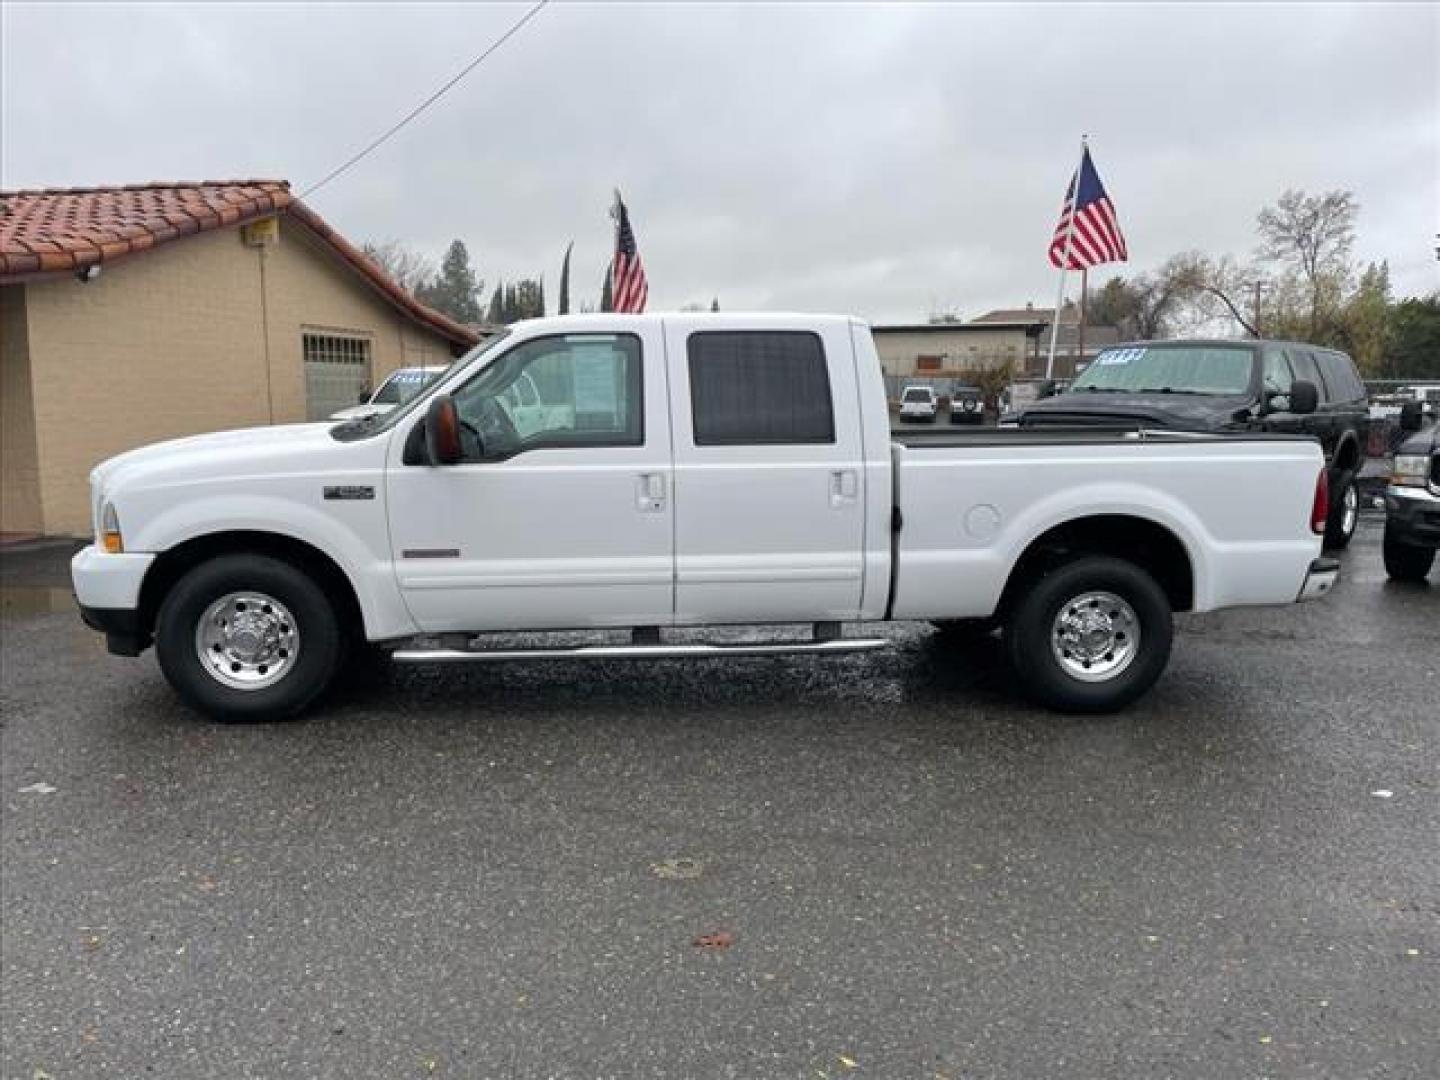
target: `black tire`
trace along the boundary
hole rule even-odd
[[[1392,529],[1387,524],[1383,541],[1383,559],[1388,576],[1396,581],[1423,582],[1432,567],[1436,553],[1435,549],[1406,544],[1396,538]]]
[[[216,557],[191,569],[173,587],[160,607],[155,634],[157,658],[168,681],[186,703],[217,721],[248,722],[289,719],[298,715],[325,691],[344,662],[347,642],[333,607],[320,586],[303,571],[289,563],[267,556],[236,554]],[[240,689],[226,685],[201,662],[196,643],[198,627],[209,606],[232,593],[258,592],[279,601],[293,619],[296,644],[294,662],[276,682],[258,688]]]
[[[1171,610],[1167,595],[1150,575],[1131,562],[1106,556],[1085,556],[1051,570],[1030,584],[1011,607],[1005,626],[1004,646],[1024,692],[1042,705],[1061,712],[1094,714],[1117,711],[1134,701],[1152,686],[1166,667],[1173,638]],[[1070,673],[1052,645],[1063,608],[1089,593],[1109,594],[1123,600],[1139,629],[1119,636],[1130,641],[1130,658],[1109,677],[1098,671],[1090,682]],[[1122,640],[1115,652],[1094,661],[1102,669],[1117,654],[1124,656]],[[1097,603],[1098,618],[1110,625],[1110,616],[1121,611],[1105,612]],[[1068,662],[1077,667],[1084,661],[1075,657]]]
[[[1360,505],[1355,473],[1343,473],[1335,480],[1330,492],[1331,507],[1326,522],[1323,545],[1325,549],[1335,551],[1342,550],[1349,545],[1358,525]]]

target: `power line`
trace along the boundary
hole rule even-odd
[[[302,200],[344,173],[392,137],[452,88],[517,33],[548,4],[551,0],[539,0],[527,12],[477,57],[385,132],[319,181],[304,190],[297,198]]]

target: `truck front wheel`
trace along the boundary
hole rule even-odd
[[[1383,540],[1383,560],[1388,576],[1394,580],[1410,582],[1423,582],[1435,559],[1435,549],[1406,544],[1396,536],[1391,526],[1387,524]]]
[[[237,554],[216,557],[189,570],[173,587],[160,607],[155,634],[157,657],[167,680],[189,705],[218,720],[236,722],[287,719],[300,713],[327,689],[344,658],[345,640],[334,610],[321,588],[305,572],[286,562],[266,556]]]
[[[1173,633],[1170,604],[1165,593],[1150,575],[1133,563],[1112,557],[1087,556],[1059,566],[1031,584],[1012,607],[1006,623],[1005,645],[1024,692],[1043,705],[1062,712],[1099,713],[1115,711],[1132,702],[1152,686],[1168,662]]]

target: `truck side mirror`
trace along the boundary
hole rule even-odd
[[[1318,407],[1319,400],[1318,389],[1313,382],[1306,380],[1295,380],[1291,387],[1289,395],[1289,411],[1294,414],[1301,415],[1306,415],[1314,413]]]
[[[461,424],[453,398],[447,394],[441,394],[433,398],[428,407],[425,424],[425,441],[428,460],[432,466],[456,464],[461,458],[463,453],[460,432]]]
[[[1402,403],[1398,423],[1401,430],[1408,432],[1418,431],[1421,426],[1423,414],[1423,404],[1417,400],[1411,400]]]

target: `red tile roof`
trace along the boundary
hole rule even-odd
[[[476,332],[416,300],[359,250],[290,193],[287,181],[244,180],[145,184],[109,187],[0,191],[0,284],[74,273],[95,264],[103,265],[185,236],[228,227],[283,212],[317,236],[385,298],[412,319],[431,328],[455,344],[469,346],[479,339]]]

